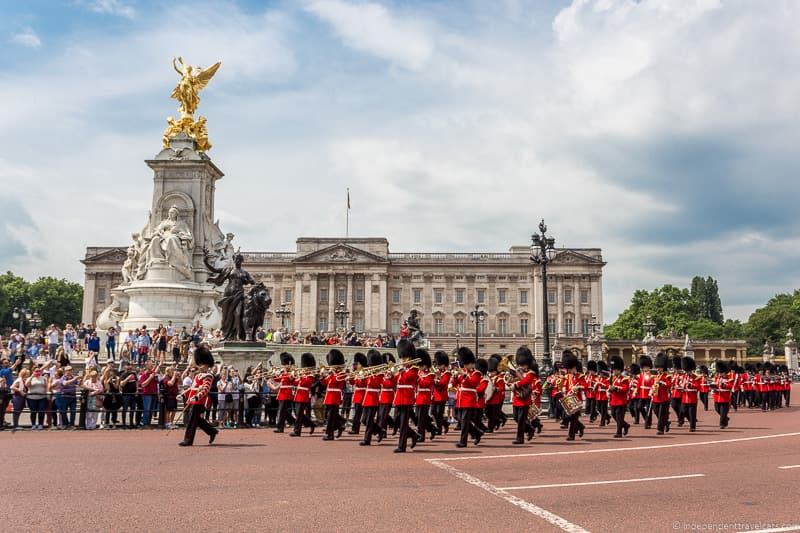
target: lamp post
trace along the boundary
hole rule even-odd
[[[339,302],[335,310],[334,309],[334,313],[340,325],[340,328],[344,331],[346,328],[346,320],[350,313],[349,313],[344,302]]]
[[[33,315],[31,310],[25,307],[21,308],[15,307],[12,313],[13,318],[19,320],[19,333],[23,335],[23,325],[25,320],[29,321],[32,319]],[[35,315],[38,317],[38,314]]]
[[[455,334],[457,345],[457,351],[460,347],[460,334],[458,333]]]
[[[542,319],[543,323],[544,350],[543,357],[543,370],[548,373],[552,367],[552,361],[550,352],[549,333],[548,295],[547,286],[547,265],[555,255],[556,251],[554,246],[555,238],[546,236],[547,227],[542,219],[538,227],[539,233],[532,234],[531,260],[536,264],[541,266],[542,286],[543,315]]]
[[[42,320],[38,312],[34,311],[32,317],[30,318],[30,322],[33,329],[37,329],[42,323]]]
[[[281,303],[277,310],[276,308],[275,314],[280,317],[281,323],[281,328],[286,328],[286,318],[291,315],[291,311],[289,308],[289,304],[285,303]]]
[[[475,309],[470,312],[470,319],[475,322],[475,357],[478,358],[479,346],[479,332],[480,324],[483,323],[488,315],[485,311],[481,310],[479,305],[475,305]]]

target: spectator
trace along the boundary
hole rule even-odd
[[[245,422],[245,427],[256,427],[260,426],[261,399],[259,395],[259,385],[252,375],[246,375],[245,380],[244,387],[246,411]]]
[[[62,380],[64,373],[63,368],[59,368],[51,378],[49,388],[50,404],[48,407],[48,415],[52,429],[60,429],[63,425],[63,419],[59,420],[61,411],[62,397],[61,388],[62,390]]]
[[[169,339],[169,344],[168,348],[171,353],[173,362],[174,364],[178,364],[181,361],[180,344],[177,336],[174,336]]]
[[[58,366],[62,368],[70,364],[69,354],[67,350],[63,347],[59,347],[56,353],[56,362]]]
[[[12,400],[13,413],[12,411],[13,430],[19,428],[19,419],[25,405],[27,390],[26,384],[30,373],[27,368],[23,368],[20,372],[16,380],[12,383],[11,390],[13,395]]]
[[[57,328],[55,324],[51,324],[47,332],[46,332],[48,343],[48,348],[50,359],[54,359],[58,348],[61,334],[60,330]]]
[[[107,355],[107,359],[111,361],[116,361],[116,341],[118,333],[115,327],[110,327],[107,332],[106,345]]]
[[[120,379],[120,387],[122,395],[122,424],[125,428],[126,413],[130,412],[130,417],[128,427],[132,429],[136,426],[135,419],[137,403],[136,399],[137,395],[137,376],[133,369],[131,364],[126,365],[125,370]]]
[[[88,332],[88,330],[84,324],[80,323],[78,327],[77,333],[78,347],[78,351],[81,352],[85,351],[86,347],[86,339]]]
[[[234,383],[234,375],[235,369],[223,367],[217,389],[220,396],[219,421],[221,426],[226,427],[235,427],[234,405],[235,407],[234,394],[236,387]]]
[[[138,366],[142,366],[147,362],[148,356],[152,342],[150,337],[145,327],[142,327],[136,340],[137,346],[137,362]]]
[[[158,383],[157,377],[160,369],[160,364],[154,367],[152,362],[147,361],[144,371],[140,373],[139,378],[140,390],[142,402],[142,414],[141,427],[147,427],[151,424],[152,414],[157,405]]]
[[[90,370],[88,377],[84,382],[83,386],[87,393],[86,426],[86,430],[94,430],[97,426],[98,414],[101,404],[98,400],[102,399],[103,385],[98,376],[97,370]]]
[[[169,320],[166,329],[167,341],[171,340],[175,335],[175,329],[171,320]]]
[[[169,428],[173,427],[173,422],[178,406],[178,402],[177,397],[180,391],[180,377],[174,366],[170,366],[166,370],[164,378],[162,382],[163,388],[163,394],[165,406],[165,427]]]
[[[154,343],[156,347],[157,351],[157,356],[159,363],[163,364],[165,362],[168,345],[167,330],[163,327],[158,330],[154,339]]]
[[[39,430],[44,429],[44,422],[47,396],[47,392],[49,385],[47,377],[43,375],[41,368],[38,367],[33,370],[33,375],[28,378],[25,385],[27,393],[26,397],[31,419],[31,426],[33,430]]]
[[[105,369],[103,375],[102,383],[104,391],[103,397],[104,419],[104,427],[107,429],[116,428],[118,422],[118,412],[121,406],[120,387],[119,378],[116,372],[109,364]]]
[[[5,416],[7,408],[12,396],[11,388],[14,382],[13,372],[17,365],[12,366],[8,358],[3,358],[0,362],[0,430],[5,430]]]
[[[64,333],[63,347],[65,350],[68,356],[70,356],[74,353],[76,342],[76,332],[71,324],[67,324]]]
[[[183,362],[186,362],[187,360],[189,345],[191,341],[191,336],[188,331],[186,326],[183,326],[180,332],[178,337],[181,357]]]
[[[59,410],[60,410],[61,428],[74,428],[77,400],[77,387],[83,375],[74,376],[72,367],[67,365],[64,369],[64,374],[60,381],[60,389],[61,397]]]
[[[124,341],[125,345],[128,349],[129,352],[136,352],[136,346],[137,336],[135,332],[129,329]]]
[[[91,331],[88,335],[86,339],[86,348],[90,355],[90,358],[92,355],[96,366],[97,366],[97,359],[99,355],[100,351],[100,340],[95,331]]]

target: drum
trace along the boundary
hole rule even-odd
[[[559,400],[566,414],[570,416],[580,412],[582,407],[581,402],[574,393],[570,393],[565,395]]]
[[[534,402],[529,406],[528,417],[529,420],[533,420],[537,418],[541,415],[542,411],[541,407],[537,406]]]

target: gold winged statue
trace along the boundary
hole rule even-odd
[[[181,114],[180,119],[176,120],[171,117],[167,118],[168,126],[163,135],[163,142],[164,148],[168,148],[170,139],[182,132],[196,141],[198,150],[204,152],[211,148],[206,127],[206,117],[199,117],[196,122],[193,116],[200,102],[199,93],[209,82],[220,67],[221,62],[216,63],[205,69],[185,64],[182,57],[173,58],[173,68],[181,77],[178,83],[171,94],[171,98],[178,100]]]

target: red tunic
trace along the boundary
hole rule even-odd
[[[533,393],[525,398],[520,398],[517,393],[521,388],[530,387],[532,391],[535,380],[535,375],[532,371],[528,370],[523,375],[512,387],[512,406],[517,407],[527,407],[531,405]]]
[[[327,386],[323,404],[326,405],[332,405],[336,406],[341,405],[342,399],[342,391],[345,381],[344,377],[339,374],[332,374],[327,376],[323,379],[323,383]]]
[[[383,375],[374,375],[365,379],[366,383],[366,387],[364,397],[362,404],[363,407],[376,407],[379,403],[379,395],[381,390],[381,386],[383,382]]]
[[[492,377],[493,381],[494,391],[491,397],[486,401],[487,405],[502,405],[504,401],[505,397],[505,381],[502,375],[496,375]]]
[[[210,399],[209,394],[213,381],[213,376],[209,373],[200,373],[195,376],[192,386],[188,393],[186,402],[190,405],[201,405],[207,409],[210,407]]]
[[[603,402],[608,401],[608,389],[610,385],[610,380],[608,376],[602,375],[598,375],[595,379],[595,400],[599,402]]]
[[[310,389],[316,380],[317,379],[313,376],[306,375],[299,378],[296,386],[296,390],[294,398],[295,403],[310,403]]]
[[[564,394],[574,394],[578,400],[583,401],[583,391],[586,389],[587,385],[583,375],[579,374],[568,373],[562,383],[562,390]]]
[[[418,368],[408,368],[402,370],[397,374],[396,381],[396,391],[393,403],[396,406],[407,406],[414,405],[415,401],[415,393],[418,381]]]
[[[713,399],[715,403],[731,403],[731,394],[734,385],[734,381],[728,373],[723,375],[715,375],[713,383],[717,386],[713,394]]]
[[[289,373],[285,373],[276,378],[279,384],[278,388],[277,399],[279,401],[292,401],[294,394],[294,388],[296,384],[296,380]]]
[[[595,398],[595,382],[597,377],[594,373],[590,373],[585,375],[586,387],[587,387],[585,392],[586,398],[591,400]]]
[[[701,375],[700,377],[701,379],[700,384],[698,389],[700,393],[708,393],[710,390],[710,381],[705,375]]]
[[[685,374],[679,373],[675,373],[672,377],[672,387],[673,385],[671,396],[672,399],[682,399],[682,387],[683,381]]]
[[[682,385],[683,391],[681,397],[681,404],[697,404],[698,400],[698,393],[701,377],[694,374],[685,374],[682,381]]]
[[[656,393],[653,397],[653,403],[662,403],[667,402],[670,400],[672,381],[672,375],[665,373],[659,373],[654,379],[654,385],[658,382],[658,388]]]
[[[366,389],[367,378],[357,378],[350,381],[353,386],[353,390],[352,405],[361,405],[363,401],[365,395]]]
[[[415,405],[430,405],[432,400],[432,390],[433,388],[435,375],[431,372],[426,371],[419,373],[417,387],[417,393],[415,403]]]
[[[637,379],[636,388],[636,399],[649,399],[652,386],[655,380],[653,373],[642,371]]]
[[[485,394],[491,379],[489,376],[483,376],[476,390],[478,398],[478,408],[482,409],[485,408],[486,402]]]
[[[466,376],[457,376],[458,388],[458,393],[456,397],[456,408],[478,408],[477,393],[477,389],[481,382],[482,377],[479,371],[473,370],[468,372]]]
[[[630,378],[626,376],[616,376],[611,378],[611,385],[612,389],[610,393],[611,394],[610,403],[611,407],[620,406],[625,406],[628,402],[628,395],[630,388]]]
[[[390,377],[383,376],[381,384],[381,389],[379,399],[379,404],[387,404],[391,405],[394,399],[395,392],[395,388],[398,378],[398,374],[395,374]]]
[[[439,404],[440,403],[445,403],[449,400],[448,391],[448,386],[450,382],[451,376],[450,372],[446,371],[437,379],[435,379],[433,386],[433,403]]]

